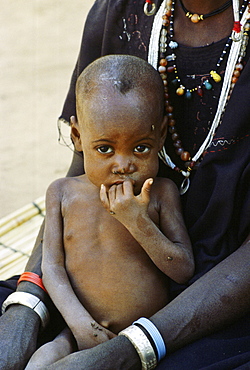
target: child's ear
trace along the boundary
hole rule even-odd
[[[160,146],[159,151],[161,150],[164,145],[167,135],[167,131],[168,127],[167,122],[167,116],[164,116],[163,120],[161,124],[160,141]]]
[[[80,152],[82,152],[82,145],[81,141],[80,130],[78,122],[75,116],[71,116],[70,118],[71,134],[71,138],[74,144],[75,149]]]

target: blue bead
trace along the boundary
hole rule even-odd
[[[209,81],[205,81],[204,84],[205,88],[208,90],[212,89],[212,86]]]
[[[179,83],[177,79],[175,79],[170,82],[175,86],[179,85]]]
[[[187,90],[185,94],[185,98],[189,100],[190,98],[191,100],[192,95],[190,91],[191,90]]]

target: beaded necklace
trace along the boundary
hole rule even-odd
[[[182,1],[183,0],[180,0],[180,3],[182,8],[185,13],[186,17],[188,17],[191,21],[193,23],[197,23],[200,21],[202,21],[209,17],[219,14],[224,11],[231,6],[232,1],[230,0],[229,0],[224,4],[222,6],[211,12],[206,14],[202,14],[192,13],[187,10],[184,5]]]
[[[213,86],[212,84],[213,82],[217,83],[221,82],[221,77],[218,72],[221,64],[223,60],[226,56],[228,52],[231,45],[232,38],[230,34],[226,43],[216,64],[215,69],[210,71],[207,75],[207,77],[202,83],[197,86],[190,88],[185,87],[181,81],[178,75],[177,67],[176,63],[166,69],[170,73],[174,72],[176,78],[172,81],[176,87],[177,85],[176,94],[180,96],[184,95],[186,99],[191,99],[192,93],[195,92],[202,97],[204,90],[211,90]],[[170,38],[169,47],[173,50],[178,47],[178,43],[174,41],[174,31],[173,27],[174,21],[174,15],[175,3],[176,2],[172,1],[171,12],[169,19],[169,40]],[[166,46],[167,43],[167,37],[166,26],[163,26],[161,33],[161,41],[163,41]],[[248,1],[244,0],[243,5],[239,13],[241,17],[243,12]],[[160,44],[160,51],[163,56],[167,48],[164,46],[163,48]],[[175,60],[176,58],[175,54],[172,54],[172,58],[167,61]]]
[[[173,32],[174,10],[175,2],[171,0],[165,0],[156,14],[152,29],[149,49],[148,62],[154,66],[159,72],[163,80],[165,92],[165,102],[166,112],[168,119],[169,131],[176,149],[176,153],[184,163],[185,170],[179,168],[173,162],[166,152],[165,147],[158,155],[164,163],[174,170],[182,174],[184,179],[181,185],[180,193],[183,194],[188,190],[190,183],[190,174],[193,169],[203,157],[211,143],[216,130],[219,125],[228,100],[243,68],[242,60],[245,56],[245,52],[248,41],[248,33],[250,29],[250,25],[249,21],[250,15],[250,8],[249,1],[243,1],[248,2],[248,6],[245,10],[241,18],[241,22],[239,30],[234,27],[230,40],[230,45],[225,46],[228,50],[231,45],[230,50],[216,113],[207,136],[195,155],[191,158],[190,153],[184,150],[176,128],[176,123],[173,114],[174,109],[169,100],[168,79],[168,73],[172,71],[168,69],[168,62],[175,61],[176,57],[174,53],[167,55],[168,46],[173,51],[178,45],[173,38],[174,34]],[[198,94],[201,92],[197,89]],[[218,62],[220,66],[220,58]],[[238,35],[234,36],[235,32]]]
[[[218,73],[219,68],[222,62],[228,51],[231,44],[231,37],[229,37],[219,58],[217,62],[215,70],[211,70],[208,74],[207,77],[203,83],[198,85],[191,88],[186,88],[181,81],[178,75],[177,67],[176,63],[168,67],[166,72],[175,74],[175,79],[172,81],[177,88],[175,93],[179,96],[184,95],[186,99],[191,99],[192,93],[196,91],[199,96],[203,96],[203,91],[202,86],[207,90],[212,90],[212,85],[211,80],[217,83],[221,81],[221,77]],[[178,43],[174,39],[173,21],[174,17],[175,2],[172,0],[171,14],[169,18],[169,34],[167,31],[167,26],[163,25],[161,32],[161,38],[160,51],[162,58],[166,58],[165,53],[167,49],[167,37],[169,37],[169,46],[174,52],[174,49],[178,48]],[[167,62],[175,61],[176,57],[173,51],[171,57],[167,56]]]

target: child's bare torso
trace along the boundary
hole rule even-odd
[[[67,272],[74,290],[79,299],[96,321],[116,333],[133,322],[137,318],[141,316],[149,317],[168,303],[168,279],[154,264],[142,248],[130,234],[127,229],[104,209],[100,201],[99,190],[87,181],[85,175],[78,178],[65,179],[61,198],[64,232],[65,263]],[[155,198],[152,191],[152,200],[149,207],[149,214],[153,221],[158,225],[158,215]]]

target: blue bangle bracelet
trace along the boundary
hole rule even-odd
[[[157,352],[158,361],[159,361],[165,357],[167,352],[166,346],[162,337],[160,333],[154,324],[148,319],[144,317],[143,317],[132,323],[134,324],[138,324],[144,327],[151,337],[155,345]]]

